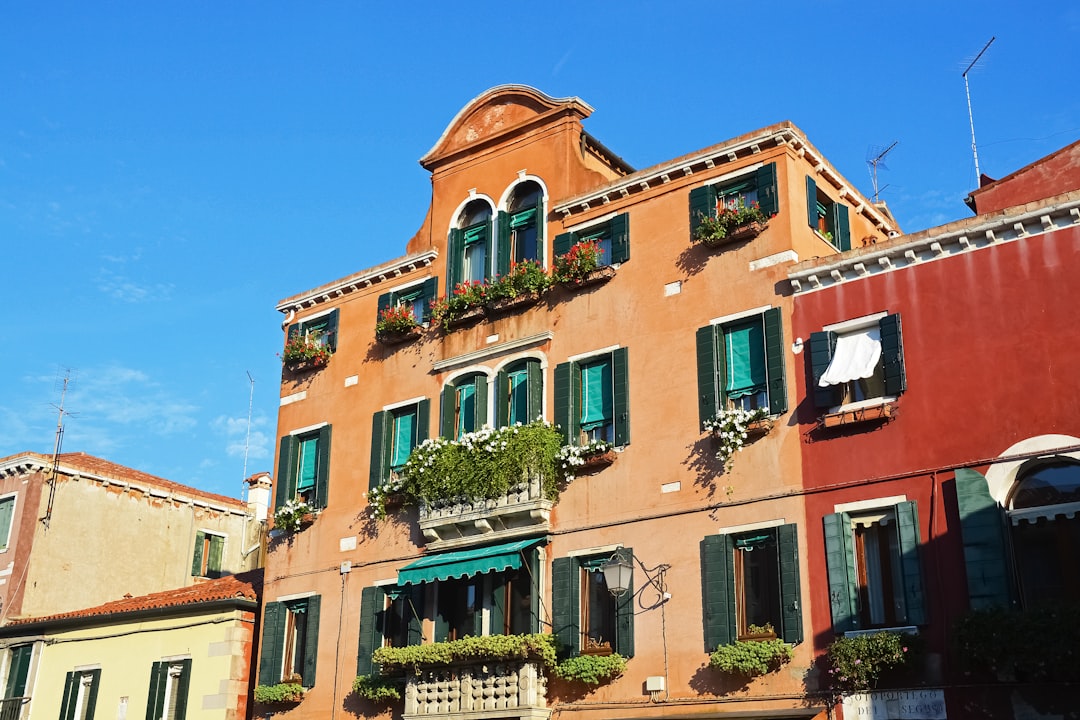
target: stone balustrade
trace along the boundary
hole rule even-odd
[[[421,504],[419,510],[419,524],[430,550],[439,550],[497,540],[501,541],[520,536],[533,535],[550,529],[550,513],[553,503],[544,497],[541,479],[538,475],[529,478],[500,497],[473,501],[449,501],[437,504]]]
[[[547,708],[546,679],[538,663],[524,661],[483,663],[432,669],[422,669],[407,676],[403,720],[436,716],[458,720],[481,720],[488,718],[547,720],[551,711]]]

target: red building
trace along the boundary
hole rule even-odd
[[[814,579],[808,600],[815,651],[822,652],[838,637],[896,628],[916,635],[923,651],[904,677],[882,678],[880,687],[922,688],[916,692],[844,700],[848,710],[877,701],[874,717],[893,717],[884,701],[911,698],[938,705],[917,717],[1020,717],[1074,713],[1080,691],[1076,659],[1055,659],[1056,643],[1075,641],[1080,593],[1080,392],[1080,328],[1077,324],[1075,279],[1080,272],[1080,203],[1077,144],[974,192],[978,216],[793,266],[788,274],[794,292],[793,351],[803,356],[803,371],[796,373],[806,501],[808,573]],[[1030,623],[1046,625],[1052,640],[1018,639]]]

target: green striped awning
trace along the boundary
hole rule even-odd
[[[508,543],[423,557],[399,570],[398,579],[398,586],[446,580],[453,578],[465,578],[480,574],[518,569],[522,566],[521,552],[543,542],[546,538],[533,538]]]

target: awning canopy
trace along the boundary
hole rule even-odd
[[[475,575],[517,569],[522,566],[521,552],[544,542],[545,538],[541,537],[473,549],[438,554],[421,558],[398,571],[398,586],[460,578],[471,577]]]
[[[880,328],[876,326],[861,331],[838,336],[832,360],[819,382],[820,387],[844,384],[852,380],[868,378],[874,375],[881,355]]]

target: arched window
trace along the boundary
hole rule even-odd
[[[540,360],[533,358],[527,358],[512,363],[498,372],[496,379],[496,425],[500,427],[511,426],[519,423],[523,425],[538,419],[542,414],[543,378]]]
[[[466,204],[456,220],[455,228],[451,231],[449,245],[448,292],[452,292],[454,287],[461,282],[482,282],[490,276],[491,248],[491,226],[492,210],[490,205],[486,200],[476,199]]]
[[[537,181],[526,181],[515,186],[508,202],[508,212],[499,212],[499,234],[497,268],[498,274],[502,275],[509,270],[511,262],[519,263],[528,260],[542,261],[543,255],[544,206],[543,199],[543,190]]]
[[[1014,552],[1024,606],[1029,608],[1064,601],[1080,601],[1080,578],[1076,571],[1080,563],[1080,462],[1058,459],[1050,462],[1041,462],[1019,472],[1008,502]]]
[[[488,376],[481,372],[461,376],[445,386],[442,395],[442,436],[451,439],[458,439],[464,434],[479,430],[487,421],[487,413],[488,403],[487,398]]]

